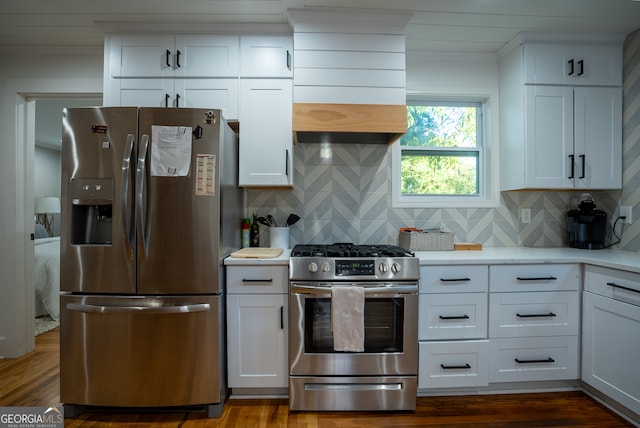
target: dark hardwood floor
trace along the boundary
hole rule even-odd
[[[379,412],[289,412],[287,399],[231,399],[227,401],[223,414],[220,419],[207,419],[203,413],[196,412],[152,413],[86,413],[65,420],[65,427],[131,427],[158,428],[181,427],[186,428],[209,427],[285,427],[308,428],[433,427],[604,427],[627,427],[632,426],[581,392],[489,395],[450,397],[419,397],[416,413]],[[18,359],[0,360],[0,406],[48,406],[60,403],[59,386],[59,333],[57,329],[37,337],[35,351]]]

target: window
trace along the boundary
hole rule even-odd
[[[464,207],[497,206],[489,184],[492,182],[488,152],[485,142],[485,103],[476,101],[409,101],[407,108],[408,131],[395,145],[393,152],[393,207]]]

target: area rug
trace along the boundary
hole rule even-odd
[[[35,336],[39,335],[59,327],[59,321],[53,320],[50,316],[46,315],[46,316],[37,317],[35,320]]]

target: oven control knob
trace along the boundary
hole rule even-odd
[[[396,263],[393,263],[391,267],[391,271],[394,273],[399,273],[401,269],[401,268],[400,264]]]
[[[330,264],[327,262],[323,262],[320,267],[321,271],[324,272],[329,272],[330,270]]]
[[[378,270],[382,273],[386,273],[388,270],[388,266],[385,262],[381,262],[378,268]]]
[[[308,266],[308,271],[312,273],[316,273],[318,270],[318,266],[315,262],[311,262]]]

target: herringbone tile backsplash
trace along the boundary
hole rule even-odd
[[[295,189],[248,191],[248,212],[256,211],[261,216],[272,215],[283,224],[290,213],[297,213],[302,219],[291,228],[290,244],[349,242],[365,244],[396,244],[400,227],[434,228],[444,224],[445,229],[454,233],[457,242],[480,242],[486,247],[526,246],[531,247],[567,247],[566,211],[576,207],[581,191],[534,191],[502,192],[499,208],[458,209],[395,209],[391,207],[391,149],[385,145],[371,144],[337,144],[328,147],[320,144],[301,144],[294,147]],[[607,212],[611,225],[617,214],[619,205],[631,205],[634,209],[634,224],[625,226],[619,248],[630,250],[640,249],[640,115],[640,32],[636,32],[625,41],[623,124],[623,191],[591,191],[596,199],[597,207]],[[519,212],[521,208],[531,208],[531,223],[520,224]],[[262,245],[268,245],[267,231],[263,230]]]

